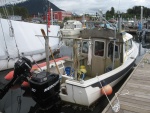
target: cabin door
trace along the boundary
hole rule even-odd
[[[100,40],[93,40],[93,48],[92,63],[92,77],[96,76],[98,74],[99,75],[104,73],[105,63],[105,47],[106,49],[105,45],[106,46],[104,38],[102,41],[102,39]]]

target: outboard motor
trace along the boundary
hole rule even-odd
[[[0,99],[2,99],[11,87],[14,86],[18,81],[20,84],[24,81],[22,80],[27,80],[27,77],[31,76],[30,69],[31,71],[32,65],[32,64],[30,60],[24,57],[22,57],[19,59],[18,60],[15,64],[14,67],[14,71],[13,78],[6,84],[2,86],[4,87],[0,88]]]
[[[59,75],[58,74],[50,73],[44,71],[33,75],[32,75],[31,79],[29,81],[31,89],[31,95],[34,101],[36,101],[41,110],[46,110],[51,109],[57,102],[61,102],[60,101],[59,93],[60,87]]]
[[[14,68],[14,74],[12,80],[7,83],[4,87],[0,89],[0,99],[2,99],[11,87],[18,81],[21,83],[25,80],[28,80],[30,84],[31,94],[31,96],[33,99],[37,104],[33,107],[31,107],[29,113],[46,113],[50,111],[51,111],[54,113],[59,113],[61,106],[61,100],[59,96],[60,87],[60,83],[59,76],[58,74],[50,73],[43,71],[39,73],[31,73],[30,71],[32,67],[32,64],[30,60],[24,57],[22,57],[15,63]]]

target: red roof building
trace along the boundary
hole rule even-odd
[[[61,11],[55,11],[54,10],[53,15],[54,20],[59,21],[63,21],[65,17],[67,17],[71,18],[72,14],[71,12]]]

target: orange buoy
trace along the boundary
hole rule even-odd
[[[29,87],[30,86],[28,82],[24,81],[21,85],[23,87]]]
[[[101,88],[101,93],[105,95],[111,95],[113,91],[112,87],[108,84],[108,85],[105,86]]]
[[[14,71],[10,71],[4,78],[6,78],[4,79],[10,81],[13,77]]]

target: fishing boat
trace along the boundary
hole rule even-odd
[[[46,57],[45,54],[45,42],[44,38],[36,35],[42,35],[41,33],[41,29],[47,30],[47,25],[42,24],[38,24],[20,21],[15,21],[7,19],[4,19],[0,18],[0,25],[1,23],[0,32],[1,32],[0,37],[0,71],[3,70],[9,69],[14,67],[14,63],[18,60],[19,57],[23,56],[28,58],[32,61],[38,61],[43,59]],[[59,39],[57,38],[52,38],[57,36],[59,29],[60,31],[60,26],[55,25],[51,25],[50,29],[49,36],[52,36],[50,40],[49,39],[49,43],[51,46],[53,51],[58,48]]]
[[[100,97],[106,93],[103,88],[108,85],[114,87],[119,81],[125,77],[130,70],[135,66],[135,61],[138,55],[138,48],[133,40],[133,36],[128,33],[124,32],[116,32],[115,28],[110,30],[106,25],[104,28],[85,29],[81,31],[78,37],[69,39],[68,36],[66,40],[73,40],[72,42],[68,42],[66,46],[64,42],[64,45],[60,47],[60,57],[67,56],[60,61],[56,61],[54,57],[53,58],[55,63],[52,63],[51,66],[44,64],[46,65],[41,68],[39,65],[34,72],[33,70],[29,81],[30,87],[33,99],[42,106],[44,105],[45,110],[45,104],[48,108],[54,104],[49,102],[49,107],[47,102],[55,101],[57,106],[57,101],[60,97],[62,101],[78,105],[86,106],[88,107],[94,104]],[[45,38],[48,37],[43,33],[42,33]],[[31,68],[31,66],[26,66],[26,68]],[[62,37],[61,40],[63,41],[65,38]],[[53,72],[54,69],[58,71]],[[47,70],[50,69],[50,71]],[[50,51],[51,53],[51,48]]]
[[[45,63],[43,67],[39,64],[36,68],[36,70],[32,71],[31,78],[29,81],[31,89],[32,97],[35,101],[41,105],[44,105],[45,110],[45,105],[48,105],[47,102],[51,102],[51,100],[56,101],[53,103],[49,103],[49,106],[46,106],[48,108],[55,103],[57,106],[57,101],[60,100],[59,97],[61,98],[62,101],[73,104],[89,107],[95,103],[104,93],[102,93],[104,87],[108,85],[114,87],[119,81],[125,77],[130,70],[135,66],[135,61],[138,54],[138,49],[133,40],[133,36],[126,32],[116,33],[115,30],[103,28],[96,28],[92,29],[85,29],[81,32],[79,37],[73,39],[73,43],[68,46],[64,45],[60,47],[60,56],[62,57],[66,55],[66,52],[68,57],[62,58],[59,60],[55,59],[53,63],[51,62],[50,70],[50,74],[46,73],[47,67]],[[44,94],[46,96],[40,96]],[[34,65],[32,68],[33,69]],[[55,73],[54,71],[55,68]]]
[[[54,68],[56,73],[61,74],[61,81],[60,92],[59,94],[62,101],[68,102],[76,104],[85,106],[89,106],[91,105],[99,99],[103,94],[101,93],[101,89],[103,85],[107,85],[108,83],[112,87],[114,86],[134,67],[136,58],[138,55],[138,49],[133,40],[133,36],[125,32],[117,33],[114,32],[114,30],[101,28],[96,28],[92,29],[87,29],[83,30],[78,38],[73,38],[73,43],[69,47],[64,45],[60,49],[60,55],[63,56],[69,56],[64,58],[60,61],[56,61],[57,65],[61,68],[61,73],[57,73],[56,66],[53,62],[50,67],[50,72],[54,72]],[[46,64],[42,67],[39,65],[40,68],[36,67],[36,71],[35,72],[37,73],[41,71],[46,70]],[[116,38],[115,36],[116,33]]]
[[[72,47],[73,52],[71,53],[71,57],[65,60],[64,66],[67,73],[62,75],[62,82],[60,90],[60,96],[63,101],[75,104],[86,106],[90,106],[94,103],[103,95],[101,91],[103,85],[107,85],[108,84],[112,87],[114,86],[134,67],[136,58],[138,55],[138,49],[133,40],[133,36],[125,32],[117,33],[113,31],[115,30],[100,28],[96,28],[92,29],[84,29],[81,33],[79,38],[74,39],[73,44],[73,49]],[[64,50],[68,51],[67,49]]]
[[[62,33],[64,36],[67,36],[70,35],[68,36],[72,35],[76,35],[80,34],[80,31],[83,30],[82,23],[80,21],[74,20],[68,20],[68,21],[64,23],[64,27],[61,29]]]

